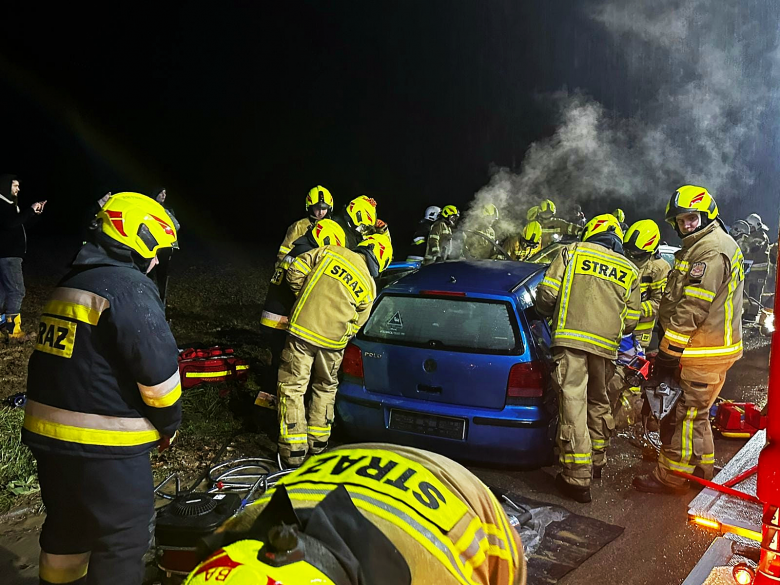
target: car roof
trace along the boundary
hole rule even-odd
[[[383,290],[383,292],[410,292],[414,293],[424,290],[456,291],[469,293],[502,294],[510,293],[521,283],[537,272],[545,270],[546,266],[515,261],[495,260],[457,260],[431,264],[421,267],[418,271],[403,277]]]

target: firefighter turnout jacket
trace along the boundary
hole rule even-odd
[[[541,225],[542,229],[541,247],[544,247],[555,241],[555,236],[571,235],[572,236],[577,235],[583,230],[580,226],[556,217],[552,217],[547,219],[543,219],[537,218]]]
[[[283,330],[287,330],[288,318],[296,298],[285,278],[287,270],[296,257],[301,254],[317,247],[316,242],[312,243],[306,234],[292,243],[292,248],[284,258],[276,263],[272,277],[269,283],[268,290],[261,317],[261,326]]]
[[[525,246],[521,245],[521,235],[509,236],[503,243],[503,246],[509,255],[510,259],[520,261],[524,261],[541,249],[541,242],[534,246]]]
[[[429,235],[434,222],[424,218],[419,223],[413,235],[409,256],[424,258],[427,250],[428,240]]]
[[[702,230],[682,238],[682,248],[676,253],[674,266],[670,273],[659,310],[659,324],[664,333],[659,348],[670,355],[681,356],[682,365],[711,364],[720,364],[740,358],[743,352],[741,323],[744,285],[743,256],[739,246],[721,227],[717,221]]]
[[[442,258],[446,260],[449,253],[453,235],[452,229],[447,221],[443,218],[436,221],[431,228],[428,238],[427,249],[425,256],[425,264],[434,263],[438,258]]]
[[[599,244],[580,242],[564,247],[549,267],[544,278],[537,288],[536,306],[542,315],[552,316],[553,347],[564,347],[586,351],[611,360],[616,359],[621,337],[633,331],[640,317],[641,301],[637,270],[633,264],[623,256]]]
[[[365,257],[361,254],[339,246],[328,245],[302,254],[293,261],[287,270],[286,278],[290,288],[297,296],[289,318],[288,329],[289,333],[319,347],[327,349],[343,349],[367,320],[376,294],[376,285],[366,264]]]
[[[307,230],[311,227],[312,221],[307,217],[292,224],[288,229],[282,243],[279,248],[277,255],[278,260],[280,261],[284,260],[285,256],[291,251],[294,245],[294,242],[306,234]]]
[[[480,480],[464,467],[438,454],[403,446],[366,443],[339,447],[309,459],[295,472],[282,478],[271,490],[217,530],[217,535],[234,541],[253,526],[269,505],[273,507],[279,500],[271,502],[278,489],[285,489],[297,516],[307,522],[300,532],[317,535],[313,524],[330,526],[328,518],[336,518],[338,529],[328,532],[330,541],[347,543],[348,550],[339,555],[340,561],[351,560],[369,584],[454,585],[525,585],[526,567],[521,541],[497,499]],[[233,547],[240,556],[241,539],[231,546],[217,540],[220,549],[192,573],[186,585],[207,584],[208,574],[202,568],[228,567],[225,582],[241,585],[258,582],[240,577],[242,569],[232,556]],[[391,558],[409,567],[390,575],[378,572]],[[257,562],[258,554],[244,555],[248,563]],[[266,565],[267,574],[273,575],[274,568]],[[364,528],[361,517],[373,525]],[[382,533],[375,537],[373,527]],[[270,513],[282,514],[271,508]]]
[[[745,261],[751,263],[750,270],[747,277],[765,280],[769,269],[769,257],[770,241],[765,231],[759,230],[758,231],[743,238],[740,244]]]
[[[34,352],[29,361],[26,408],[22,434],[23,442],[35,451],[95,458],[125,458],[148,452],[164,436],[171,437],[178,428],[181,418],[181,389],[178,366],[178,348],[166,321],[163,307],[154,283],[134,265],[128,248],[126,261],[110,257],[98,246],[87,243],[78,254],[70,272],[59,284],[43,309]]]
[[[634,332],[635,336],[645,350],[651,342],[653,329],[655,325],[660,304],[667,281],[667,275],[670,270],[669,264],[659,256],[652,256],[643,261],[635,262],[639,272],[639,282],[641,297],[641,316]]]

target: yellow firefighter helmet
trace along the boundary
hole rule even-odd
[[[540,223],[536,221],[531,221],[524,228],[521,237],[521,241],[527,246],[535,246],[540,243],[542,234],[542,227]]]
[[[615,216],[611,214],[603,214],[595,217],[587,223],[581,235],[582,241],[586,241],[593,236],[606,232],[613,232],[622,240],[624,234]]]
[[[157,201],[138,193],[125,192],[112,195],[96,216],[101,222],[101,229],[103,234],[137,252],[142,258],[152,259],[160,248],[170,248],[177,240],[177,224]]]
[[[556,215],[557,210],[555,205],[553,201],[549,199],[545,199],[540,203],[539,208],[538,216],[544,219],[548,219]]]
[[[623,210],[619,208],[616,208],[612,213],[612,214],[621,224],[625,222],[625,214]]]
[[[323,204],[330,210],[332,210],[334,205],[334,200],[332,194],[325,187],[318,185],[309,191],[306,197],[306,209],[308,210],[312,205]]]
[[[368,227],[373,227],[376,223],[377,216],[376,213],[376,203],[371,199],[366,196],[360,196],[349,203],[347,207],[347,213],[356,231],[361,233],[365,232]]]
[[[530,208],[529,208],[526,216],[528,221],[535,221],[537,218],[540,210],[540,206],[534,206]]]
[[[676,216],[688,213],[700,213],[702,218],[702,226],[708,224],[718,217],[718,208],[715,201],[706,188],[692,185],[686,185],[681,187],[672,195],[666,208],[665,219],[668,223],[677,229],[676,220]]]
[[[488,203],[483,206],[480,214],[483,218],[493,222],[499,219],[499,212],[497,207],[493,203]]]
[[[344,246],[346,241],[345,233],[341,226],[333,220],[327,219],[323,219],[312,225],[312,235],[319,246],[333,245],[340,246]]]
[[[658,249],[660,244],[660,231],[658,225],[653,220],[648,219],[638,221],[631,225],[624,237],[624,249],[628,254],[636,256],[646,253],[651,254],[655,253]]]
[[[383,272],[389,265],[392,260],[393,254],[393,248],[391,240],[387,233],[378,233],[367,236],[364,240],[358,244],[358,247],[364,247],[369,248],[372,252],[379,265],[379,273]]]
[[[449,218],[454,216],[458,216],[460,215],[459,211],[456,206],[452,205],[446,205],[442,210],[440,214],[444,219]]]

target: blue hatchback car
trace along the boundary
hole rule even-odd
[[[556,398],[549,385],[550,329],[532,306],[536,288],[547,266],[509,261],[472,260],[431,264],[400,278],[382,291],[364,328],[346,349],[336,408],[341,426],[351,438],[409,445],[435,451],[460,460],[523,467],[546,465],[551,462],[557,418]]]

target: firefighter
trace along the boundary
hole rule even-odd
[[[641,316],[631,336],[641,346],[638,350],[631,338],[622,344],[621,353],[627,359],[618,359],[615,374],[611,380],[608,389],[613,416],[619,429],[618,420],[631,422],[638,420],[635,410],[641,410],[641,401],[639,388],[626,383],[626,368],[621,362],[630,361],[630,358],[650,348],[658,310],[665,286],[670,266],[659,254],[660,232],[658,225],[651,219],[636,221],[625,234],[623,246],[625,254],[637,266],[641,299]],[[634,408],[638,403],[639,409]]]
[[[273,488],[207,538],[208,551],[217,551],[192,571],[185,585],[210,585],[214,578],[229,585],[253,585],[257,584],[322,585],[454,585],[468,583],[476,585],[525,585],[526,567],[521,541],[498,500],[477,477],[461,465],[438,454],[405,446],[366,443],[339,447],[308,460],[303,467],[281,479]]]
[[[658,225],[651,219],[636,221],[626,233],[624,241],[624,250],[626,255],[636,266],[639,272],[640,289],[642,302],[642,315],[634,331],[635,336],[645,350],[651,347],[652,334],[657,318],[657,313],[666,284],[670,266],[661,256],[659,252],[661,235]]]
[[[287,270],[294,259],[303,253],[325,245],[344,246],[347,239],[343,230],[335,221],[323,218],[313,225],[303,236],[292,243],[292,248],[282,261],[277,263],[269,286],[261,317],[261,323],[271,351],[271,363],[263,390],[276,389],[280,355],[285,344],[288,320],[291,309],[295,301],[295,295],[289,287],[285,278]]]
[[[423,219],[419,222],[414,234],[411,246],[411,253],[407,256],[407,261],[422,261],[425,255],[429,235],[434,222],[438,219],[441,212],[441,208],[434,206],[429,206],[425,211]]]
[[[746,263],[750,263],[750,268],[745,278],[745,290],[749,303],[746,309],[744,317],[746,321],[755,321],[759,314],[761,307],[761,303],[769,268],[769,251],[770,243],[767,233],[768,228],[763,223],[759,215],[754,213],[748,216],[745,221],[749,227],[749,235],[740,242],[741,247]]]
[[[528,209],[526,216],[526,220],[529,222],[537,220],[540,207],[538,206],[533,206]]]
[[[641,304],[637,270],[633,264],[622,255],[623,234],[617,221],[612,215],[605,214],[593,218],[584,229],[581,242],[564,247],[552,263],[537,290],[536,306],[541,315],[552,316],[553,339],[552,344],[555,367],[553,378],[559,390],[560,417],[557,440],[563,470],[556,478],[556,486],[567,496],[579,502],[591,502],[590,485],[592,476],[599,477],[606,462],[606,448],[614,425],[606,387],[614,372],[614,363],[622,336],[632,332],[639,319]]]
[[[308,215],[307,217],[297,221],[289,227],[277,254],[277,260],[282,261],[292,248],[293,243],[305,234],[310,227],[319,220],[331,217],[334,204],[334,200],[329,190],[319,185],[309,190],[306,197],[305,204]]]
[[[611,214],[617,219],[624,233],[628,230],[628,226],[625,222],[625,214],[623,210],[617,207]]]
[[[346,236],[346,247],[350,249],[354,248],[368,235],[375,232],[378,226],[380,231],[387,232],[386,224],[377,219],[376,208],[377,204],[375,200],[364,195],[354,199],[341,211],[334,215],[333,220],[341,226]]]
[[[685,493],[688,482],[672,472],[700,473],[706,479],[713,478],[714,446],[709,420],[709,410],[723,386],[728,369],[742,355],[741,320],[744,277],[742,253],[734,240],[727,234],[719,217],[716,202],[705,188],[686,184],[672,195],[667,207],[665,217],[682,239],[682,247],[675,255],[675,260],[659,309],[659,324],[663,334],[650,385],[664,382],[682,387],[682,394],[672,412],[661,421],[660,436],[662,445],[656,468],[651,474],[635,477],[632,484],[638,491],[654,493]]]
[[[496,257],[496,237],[494,229],[492,227],[499,218],[499,212],[497,208],[494,204],[490,203],[483,206],[477,211],[474,229],[467,232],[464,243],[464,255],[466,258],[483,259],[487,259]]]
[[[541,249],[541,239],[542,229],[539,222],[533,221],[527,224],[523,229],[520,235],[510,237],[505,240],[503,246],[512,260],[525,261],[531,256]]]
[[[181,421],[180,388],[177,345],[167,323],[157,289],[146,275],[154,265],[158,250],[171,247],[178,237],[172,220],[158,202],[138,193],[120,193],[111,197],[94,220],[89,243],[84,245],[43,309],[37,341],[29,363],[25,415],[21,438],[36,457],[42,498],[48,513],[40,535],[41,553],[39,567],[41,583],[104,583],[138,585],[144,577],[143,557],[149,545],[154,515],[152,471],[148,452],[154,447],[167,448]]]
[[[546,199],[540,203],[537,218],[542,227],[542,235],[541,246],[543,248],[555,241],[559,240],[565,235],[578,235],[584,229],[577,225],[556,217],[556,207],[553,201]]]
[[[443,208],[439,218],[433,225],[430,232],[425,257],[423,264],[429,264],[446,260],[449,256],[451,252],[453,231],[459,220],[460,216],[459,210],[453,205],[448,205]]]
[[[300,466],[308,452],[314,455],[325,450],[331,431],[338,380],[337,376],[346,345],[367,320],[376,294],[374,279],[387,268],[392,258],[392,245],[388,234],[375,234],[369,236],[353,250],[331,245],[318,248],[298,256],[287,269],[286,280],[297,298],[290,314],[287,341],[282,352],[278,378],[279,454],[288,466]],[[302,401],[311,377],[312,398],[307,414]]]

